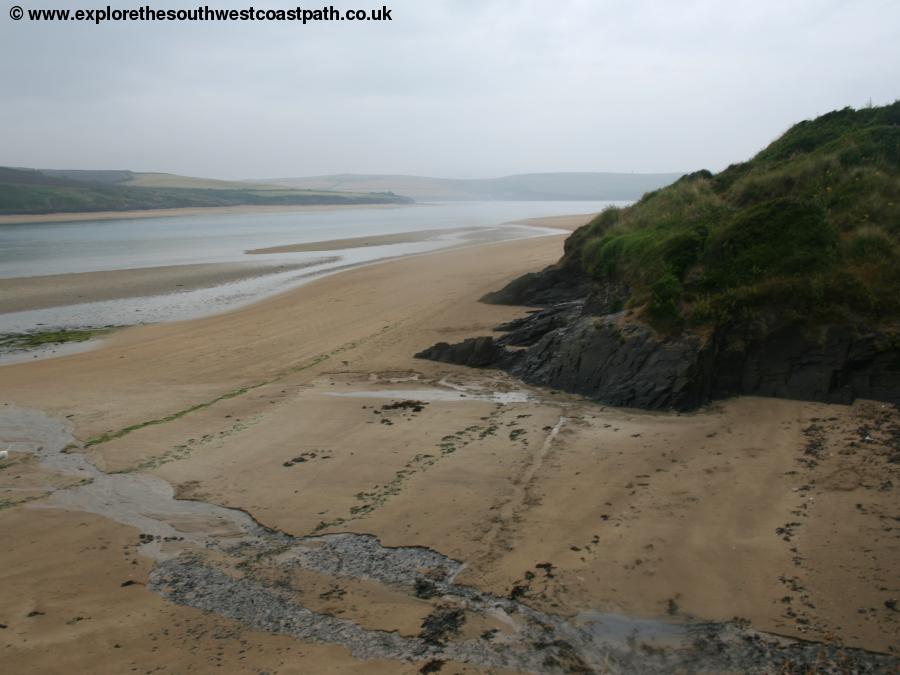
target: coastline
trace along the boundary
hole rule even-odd
[[[349,248],[362,248],[403,243],[416,243],[451,234],[463,234],[463,238],[472,243],[488,243],[495,240],[490,235],[491,231],[481,227],[461,227],[436,230],[421,230],[382,235],[376,235],[293,244],[246,250],[247,255],[260,255],[297,252],[311,252],[332,251]],[[501,223],[496,227],[513,226],[522,226],[539,227],[573,231],[585,223],[596,214],[573,214],[562,216],[547,216],[530,218]]]
[[[98,220],[123,220],[202,215],[221,215],[253,213],[276,213],[300,211],[327,211],[345,209],[365,209],[372,208],[383,209],[416,207],[424,204],[351,204],[343,205],[337,204],[315,205],[248,205],[213,207],[186,207],[166,209],[154,209],[126,211],[70,212],[46,214],[0,215],[0,225],[72,222]]]
[[[476,231],[481,228],[467,227],[469,228],[452,228],[444,230],[422,230],[382,235],[376,235],[293,244],[281,245],[263,248],[251,249],[244,252],[249,255],[261,255],[298,252],[310,252],[331,251],[350,248],[360,248],[426,241],[436,236]]]
[[[254,256],[238,262],[174,265],[22,277],[0,278],[0,314],[43,309],[85,303],[143,297],[205,289],[229,283],[306,269],[313,273],[318,265],[337,262],[339,253],[345,249],[427,241],[433,238],[453,234],[463,235],[459,244],[447,248],[478,246],[495,241],[495,230],[474,227],[428,230],[296,244],[291,244],[247,251]],[[571,231],[587,221],[591,214],[543,217],[503,223],[497,227],[521,225]],[[330,253],[314,260],[294,262],[283,259],[266,263],[266,254],[326,251]]]
[[[866,581],[888,575],[896,552],[878,515],[892,512],[891,492],[865,489],[866,456],[840,454],[840,441],[865,426],[878,444],[890,430],[891,415],[867,402],[844,406],[755,398],[736,399],[687,415],[607,408],[566,394],[528,388],[502,374],[418,360],[411,355],[439,340],[460,341],[524,314],[524,308],[479,304],[477,298],[525,272],[554,263],[562,253],[563,238],[549,236],[408,256],[331,275],[228,313],[187,321],[134,327],[114,333],[92,352],[2,367],[1,407],[40,410],[67,425],[73,447],[107,475],[164,480],[182,500],[240,509],[273,531],[299,536],[338,534],[375,537],[382,546],[433,550],[465,564],[456,581],[505,599],[515,590],[535,610],[584,617],[595,611],[674,623],[744,619],[756,630],[886,652],[896,641],[891,624],[857,613],[857,605],[885,613],[883,593]],[[343,646],[294,640],[233,617],[221,604],[201,609],[167,601],[151,588],[152,560],[144,554],[146,531],[83,509],[71,477],[47,470],[21,448],[29,429],[17,426],[2,437],[16,442],[8,469],[0,471],[0,526],[17,545],[0,553],[0,581],[10,592],[0,615],[10,668],[51,673],[60,649],[75,639],[91,648],[68,652],[68,666],[86,672],[158,665],[158,637],[164,630],[171,650],[189,640],[194,650],[179,653],[179,667],[204,671],[216,653],[253,652],[252,671],[235,657],[235,672],[255,672],[288,657],[303,671],[415,673],[421,665],[388,660],[359,661]],[[372,581],[271,567],[255,568],[252,555],[244,561],[261,578],[277,573],[309,608],[371,630],[414,635],[442,600],[405,594]],[[464,638],[511,630],[500,621],[467,612]],[[813,469],[802,463],[816,425],[828,426],[828,435]],[[218,524],[196,517],[181,527],[216,531]],[[189,550],[205,565],[218,561],[201,547]],[[161,551],[177,552],[180,542],[152,541]],[[504,404],[490,397],[496,392],[521,395]],[[449,661],[461,673],[481,670]],[[405,400],[420,401],[419,406],[389,407]],[[798,557],[817,560],[815,568],[796,562]],[[42,561],[37,576],[27,561]]]
[[[0,313],[36,310],[82,303],[143,297],[195,290],[267,275],[308,268],[325,261],[334,261],[335,257],[327,257],[304,263],[289,263],[257,264],[250,262],[222,263],[209,263],[110,270],[29,277],[0,278]]]

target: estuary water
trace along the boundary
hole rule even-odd
[[[227,213],[153,218],[0,225],[0,278],[199,263],[247,261],[262,263],[261,256],[246,257],[245,250],[290,244],[416,231],[495,226],[503,223],[535,217],[596,212],[615,202],[557,202],[472,202],[413,205],[409,206],[250,213]],[[290,261],[301,260],[300,254],[291,254]],[[317,252],[307,258],[323,257]]]
[[[296,286],[311,279],[372,262],[483,241],[526,238],[560,233],[556,229],[512,222],[543,216],[595,213],[618,202],[472,202],[274,212],[226,213],[150,218],[0,225],[0,279],[209,263],[241,263],[270,268],[257,276],[212,286],[167,293],[0,313],[0,335],[38,330],[149,323],[187,319],[226,311]],[[429,232],[424,240],[360,247],[336,246],[334,250],[248,255],[247,250],[279,246],[403,233]]]

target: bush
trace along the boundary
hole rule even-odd
[[[864,263],[876,261],[893,261],[897,256],[896,246],[889,236],[881,228],[873,226],[864,226],[852,234],[845,244],[848,258],[855,261]]]
[[[706,260],[707,276],[706,285],[713,287],[730,287],[752,282],[766,276],[808,274],[830,268],[835,260],[838,240],[836,231],[825,219],[823,211],[817,207],[785,199],[780,199],[756,206],[741,214],[719,233],[711,244]]]
[[[670,272],[662,276],[653,286],[649,312],[651,317],[659,322],[670,323],[677,322],[681,317],[680,308],[682,293],[682,287],[675,275]]]

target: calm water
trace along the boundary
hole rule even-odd
[[[467,202],[391,208],[368,208],[270,213],[204,215],[143,219],[37,224],[0,225],[0,278],[202,263],[239,262],[277,266],[286,263],[308,263],[310,267],[276,272],[210,287],[150,296],[74,304],[43,309],[0,314],[0,334],[59,328],[139,324],[188,319],[223,312],[296,286],[317,277],[378,260],[426,252],[465,242],[471,233],[440,234],[440,230],[468,227],[483,228],[499,238],[522,238],[554,234],[559,231],[537,227],[497,227],[503,223],[541,216],[598,212],[613,202]],[[247,256],[246,250],[272,246],[404,232],[411,231],[436,231],[434,240],[328,251]],[[0,362],[34,357],[30,354],[0,355]],[[80,348],[76,345],[50,350],[55,355]]]
[[[276,260],[269,256],[245,256],[245,250],[278,245],[412,231],[495,225],[513,220],[550,215],[588,213],[601,210],[611,202],[467,202],[392,208],[369,208],[271,213],[201,215],[142,219],[33,224],[0,225],[0,278],[194,263],[244,261],[262,263]],[[303,256],[293,254],[290,260],[303,260]]]

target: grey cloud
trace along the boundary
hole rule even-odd
[[[746,157],[796,121],[839,107],[893,101],[900,78],[900,3],[865,0],[852,3],[817,0],[736,2],[620,0],[518,1],[387,0],[395,18],[391,23],[292,25],[269,23],[199,24],[45,24],[0,19],[0,152],[0,164],[84,168],[128,168],[227,177],[298,175],[345,171],[414,173],[453,176],[488,176],[516,172],[567,170],[665,171],[717,168]],[[30,7],[95,7],[107,4],[80,0],[27,0]],[[212,6],[241,8],[252,3],[207,0]],[[258,7],[295,6],[294,2],[255,0]],[[183,0],[157,0],[154,7],[185,7]],[[376,7],[376,3],[354,0],[337,6]],[[119,0],[117,7],[136,6],[140,0]]]

